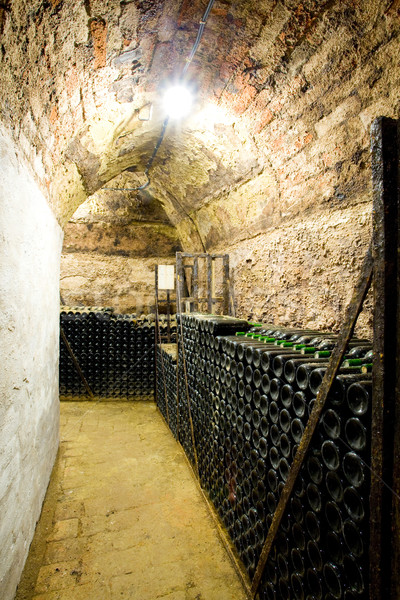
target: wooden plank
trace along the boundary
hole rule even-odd
[[[195,301],[195,297],[191,296],[187,297],[183,297],[181,298],[182,302],[186,301],[189,302],[193,302]],[[213,303],[222,302],[224,299],[224,297],[220,296],[219,297],[215,297],[211,299]],[[197,298],[198,303],[206,303],[210,300],[207,296],[206,298]]]
[[[352,299],[347,309],[343,326],[336,345],[333,351],[313,408],[309,418],[282,492],[257,565],[251,588],[254,598],[257,593],[269,554],[298,475],[305,458],[314,432],[327,399],[330,389],[342,362],[349,341],[353,333],[356,322],[372,280],[372,253],[370,247],[363,262],[359,280],[353,293]]]

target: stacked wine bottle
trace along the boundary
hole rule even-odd
[[[191,412],[201,482],[221,517],[251,578],[254,573],[266,536],[325,371],[336,337],[330,333],[265,326],[254,327],[250,324],[225,317],[189,314],[180,316],[179,365],[179,438],[190,460],[195,462],[189,417]],[[344,362],[335,381],[273,546],[261,584],[259,594],[260,599],[328,600],[361,598],[368,586],[368,543],[369,445],[371,410],[371,384],[372,350],[369,340],[353,338],[349,344]]]
[[[95,309],[61,310],[60,324],[85,377],[95,395],[101,397],[122,397],[131,399],[154,396],[154,321],[145,316],[123,315],[113,314],[110,309],[93,308]],[[86,395],[86,391],[62,338],[60,338],[60,396],[77,396]]]
[[[163,344],[157,346],[157,376],[156,381],[157,405],[168,424],[176,439],[178,435],[177,400],[178,393],[177,384],[177,344]]]

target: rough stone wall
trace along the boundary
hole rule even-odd
[[[135,222],[124,224],[114,224],[105,222],[89,223],[69,222],[64,229],[65,235],[64,252],[87,252],[130,257],[152,257],[172,256],[180,247],[176,231],[171,225],[159,224],[143,224]]]
[[[92,305],[109,306],[122,313],[143,313],[154,312],[154,268],[156,264],[170,264],[174,262],[176,251],[181,249],[176,229],[171,224],[158,202],[148,197],[124,197],[122,193],[103,192],[94,196],[82,205],[66,225],[61,265],[61,277],[60,290],[63,303],[69,305]]]
[[[330,213],[315,214],[310,219],[298,218],[277,228],[229,245],[231,270],[237,315],[245,318],[283,325],[290,325],[339,332],[346,307],[350,300],[371,234],[371,213],[369,204]],[[370,336],[372,329],[372,297],[368,296],[357,326],[357,334]]]
[[[155,264],[173,264],[176,257],[135,258],[82,253],[62,254],[61,269],[61,294],[63,303],[72,306],[80,305],[91,306],[111,306],[117,313],[154,313],[155,300],[154,296]]]
[[[58,346],[59,298],[58,294],[59,262],[62,239],[61,231],[46,201],[16,152],[10,139],[1,127],[0,132],[0,159],[1,165],[0,198],[0,360],[2,367],[0,383],[0,504],[2,517],[0,527],[0,595],[3,600],[12,600],[21,574],[45,494],[58,445]]]
[[[287,8],[278,3],[270,20],[265,26],[268,33],[251,52],[253,66],[244,79],[239,74],[221,98],[227,106],[235,106],[239,120],[246,121],[258,151],[265,156],[264,170],[260,175],[211,199],[192,215],[207,250],[230,251],[238,314],[280,323],[334,328],[338,330],[371,236],[371,169],[369,131],[372,120],[381,115],[399,118],[400,57],[400,8],[397,2],[365,2],[331,2],[328,7],[309,21],[305,35],[293,45],[293,23]],[[372,313],[368,309],[362,320],[364,333],[370,332]],[[307,8],[313,2],[306,2],[297,14],[300,20],[306,18]]]
[[[249,291],[245,278],[252,280],[257,291],[252,316],[268,318],[285,323],[289,315],[283,299],[288,295],[310,310],[301,311],[301,323],[314,322],[314,310],[321,315],[320,324],[339,323],[357,274],[359,260],[369,241],[371,202],[369,127],[374,117],[381,115],[399,117],[400,8],[398,0],[256,0],[235,2],[216,0],[199,50],[189,72],[190,82],[197,91],[194,114],[182,123],[169,128],[151,172],[150,194],[162,205],[185,250],[222,249],[232,253],[238,308],[243,311]],[[159,97],[168,78],[179,73],[192,46],[205,6],[201,0],[186,1],[122,2],[118,0],[57,1],[53,2],[12,0],[1,13],[0,78],[1,119],[8,123],[62,223],[67,222],[79,204],[109,181],[118,186],[121,173],[128,173],[132,186],[143,182],[143,172],[157,140],[162,120]],[[302,283],[308,268],[298,276],[302,264],[298,249],[308,235],[314,242],[307,260],[322,270],[314,273],[315,289],[322,290],[328,286],[337,292],[319,294],[311,309],[311,292]],[[271,239],[276,250],[253,257],[252,269],[243,257],[259,235],[264,245]],[[283,260],[288,276],[278,282],[273,276],[268,290],[262,278],[273,260],[278,273]],[[149,102],[154,104],[153,121],[145,121]],[[328,237],[324,242],[320,222],[327,226]],[[295,224],[302,220],[304,231]],[[266,295],[276,300],[265,303]]]
[[[136,166],[138,171],[143,171],[158,136],[163,116],[159,109],[159,96],[166,81],[180,73],[196,37],[199,23],[205,8],[203,0],[186,1],[122,2],[118,0],[90,0],[79,2],[64,0],[54,2],[14,0],[6,3],[1,23],[0,64],[0,92],[1,118],[11,129],[35,172],[39,185],[48,196],[61,222],[65,222],[84,199],[127,167]],[[266,0],[248,9],[245,2],[228,8],[223,1],[213,9],[201,49],[191,68],[190,78],[198,93],[197,110],[207,98],[221,93],[256,37],[274,0]],[[175,153],[186,154],[193,146],[193,156],[189,162],[202,173],[196,180],[205,185],[220,167],[226,167],[206,142],[193,144],[192,131],[183,145],[180,132],[169,132],[177,140],[170,150],[166,149],[166,158]],[[143,109],[150,101],[155,105],[153,122],[143,122]],[[225,180],[237,180],[238,172],[247,174],[248,169],[233,169],[229,165]],[[173,198],[168,200],[170,212],[180,211]],[[118,144],[119,136],[129,134]]]

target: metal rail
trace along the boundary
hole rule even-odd
[[[198,456],[194,431],[194,427],[193,423],[188,381],[186,361],[184,343],[183,328],[182,319],[180,319],[181,339],[182,348],[183,370],[185,382],[185,387],[187,404],[190,427],[191,433],[192,447],[194,456],[195,464],[195,470],[197,478],[199,479],[199,473]],[[181,306],[180,287],[179,275],[177,272],[177,288],[179,313],[182,314]],[[179,350],[178,353],[179,356]]]
[[[398,600],[400,596],[400,462],[400,422],[399,393],[400,387],[399,344],[399,201],[399,162],[400,154],[399,123],[391,119],[382,117],[375,120],[371,128],[373,191],[373,247],[374,269],[374,352],[373,371],[371,455],[370,530],[370,600]]]
[[[207,312],[211,314],[214,310],[215,305],[220,304],[222,314],[230,314],[230,293],[231,283],[229,277],[229,254],[223,254],[195,253],[181,252],[176,252],[176,264],[178,281],[177,286],[177,294],[179,294],[182,307],[185,302],[190,304],[190,310],[196,312],[200,309],[202,304],[206,308]],[[221,277],[222,295],[215,295],[215,265],[217,260],[222,260],[221,271]],[[205,279],[202,283],[204,288],[204,295],[200,296],[200,261],[204,261]],[[189,286],[186,273],[189,269],[191,272],[191,285]],[[186,287],[190,287],[190,291],[185,295],[185,281]],[[194,262],[185,264],[185,259],[190,259]]]
[[[298,475],[307,453],[310,443],[334,380],[342,362],[349,341],[353,333],[356,322],[372,280],[372,257],[371,248],[369,248],[365,257],[358,283],[353,293],[352,299],[347,309],[343,326],[336,345],[331,357],[313,408],[309,418],[282,492],[257,565],[251,588],[254,597],[256,596],[270,551],[277,533],[289,499]]]

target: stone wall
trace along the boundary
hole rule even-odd
[[[0,382],[0,503],[2,516],[0,526],[0,595],[3,600],[12,600],[22,571],[40,512],[58,446],[58,345],[59,299],[58,295],[59,263],[62,239],[61,231],[51,211],[24,164],[19,158],[8,135],[0,128],[0,156],[1,162],[0,199],[0,360],[2,367]]]
[[[154,313],[155,297],[154,298],[155,264],[174,264],[175,257],[134,258],[85,253],[68,253],[62,255],[60,288],[63,303],[70,306],[82,305],[87,306],[103,306],[112,307],[117,313]]]
[[[220,249],[231,252],[238,309],[244,311],[250,290],[245,278],[254,282],[253,315],[283,322],[295,317],[282,300],[289,297],[299,301],[298,320],[303,324],[314,322],[317,311],[321,326],[339,325],[371,232],[371,177],[369,147],[369,126],[376,115],[399,117],[400,8],[398,0],[269,0],[228,3],[222,0],[214,4],[199,50],[187,74],[196,94],[193,114],[181,123],[169,126],[151,170],[149,192],[163,207],[185,250],[197,251]],[[105,185],[121,186],[121,173],[132,187],[144,183],[144,171],[157,142],[163,118],[159,97],[171,78],[180,73],[193,44],[204,8],[203,1],[120,2],[116,0],[33,2],[13,1],[1,15],[0,89],[1,119],[8,123],[62,223],[66,223],[79,205]],[[275,251],[253,254],[251,271],[245,258],[248,248],[258,242],[266,249],[271,239]],[[268,290],[263,278],[273,260],[278,274],[283,260],[287,278],[269,277]],[[299,249],[308,237],[313,241],[303,271]],[[311,263],[316,265],[312,275],[318,295],[305,284]],[[73,244],[78,253],[87,252],[79,241]],[[317,226],[328,227],[326,240]],[[149,104],[153,105],[153,119],[149,120]],[[296,225],[302,220],[305,232]]]
[[[215,2],[201,46],[189,73],[197,93],[194,114],[183,123],[169,127],[151,171],[151,182],[147,190],[151,207],[142,213],[139,202],[121,218],[111,219],[110,212],[118,212],[121,192],[114,192],[108,218],[78,217],[68,224],[62,264],[62,295],[65,303],[112,304],[120,312],[142,311],[152,303],[155,262],[172,262],[176,248],[230,252],[237,314],[276,323],[338,329],[371,235],[371,181],[369,127],[376,116],[400,117],[400,8],[398,0],[253,0],[246,2]],[[0,121],[6,124],[35,177],[36,185],[2,133],[0,303],[3,377],[1,381],[0,499],[4,515],[0,528],[0,589],[7,600],[13,595],[39,512],[57,445],[58,264],[61,235],[43,197],[51,203],[60,222],[66,224],[77,208],[110,180],[115,187],[142,185],[144,171],[161,131],[160,93],[168,78],[179,73],[192,46],[204,8],[204,1],[121,2],[117,0],[54,0],[50,2],[14,0],[0,7]],[[361,331],[368,333],[372,322],[370,297],[361,320]],[[146,121],[149,103],[154,104],[154,120]]]
[[[204,245],[208,250],[230,251],[238,314],[283,324],[294,324],[338,329],[371,237],[372,186],[369,130],[373,119],[379,116],[400,117],[399,93],[400,89],[400,7],[396,2],[348,2],[320,3],[320,14],[306,14],[313,2],[305,2],[297,11],[298,24],[308,25],[304,37],[294,40],[294,23],[287,8],[278,2],[265,27],[265,35],[250,52],[252,65],[245,77],[240,73],[223,94],[220,105],[237,112],[237,122],[251,132],[259,155],[266,157],[261,174],[215,195],[189,216],[195,221]],[[372,317],[369,302],[362,320],[364,333],[370,333]]]
[[[351,298],[371,235],[371,206],[366,204],[331,213],[315,214],[306,219],[298,218],[274,229],[234,243],[229,246],[231,273],[235,299],[236,314],[244,318],[278,324],[311,328],[320,330],[339,331],[342,323],[345,310]],[[357,334],[370,337],[372,332],[372,295],[368,295],[356,329]],[[227,251],[225,243],[222,250]]]
[[[65,234],[61,262],[60,290],[63,303],[69,305],[84,305],[109,306],[122,313],[144,313],[154,312],[154,286],[155,278],[154,269],[156,264],[172,264],[175,260],[175,252],[181,249],[176,228],[172,226],[158,202],[148,197],[140,198],[130,196],[124,197],[123,193],[102,192],[94,195],[80,207],[65,227]]]

